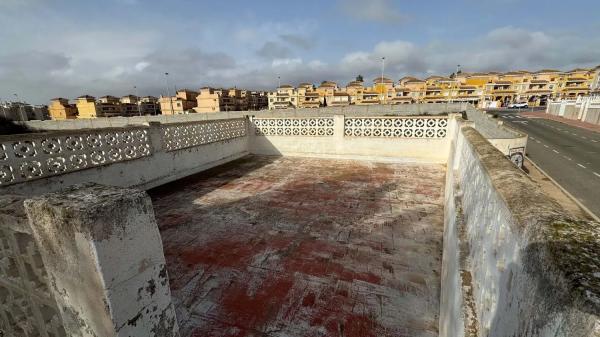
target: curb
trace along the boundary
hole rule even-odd
[[[600,217],[597,216],[593,213],[585,206],[570,193],[565,189],[542,169],[530,159],[526,155],[525,159],[526,159],[528,163],[530,163],[552,182],[554,184],[573,201],[586,213],[593,219],[597,222],[600,222]]]

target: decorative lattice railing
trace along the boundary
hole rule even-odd
[[[71,132],[31,133],[17,136],[11,140],[0,141],[0,186],[7,185],[109,164],[130,160],[150,155],[151,151],[148,128],[138,127],[131,127],[126,129],[99,129],[79,130]],[[5,139],[11,136],[4,136]]]
[[[359,118],[345,118],[344,127],[344,135],[354,137],[385,137],[408,138],[444,138],[447,134],[448,121],[446,117],[374,117],[363,117]]]
[[[185,123],[168,124],[162,126],[163,146],[166,151],[173,151],[196,146],[242,137],[246,136],[246,118],[238,118],[236,119],[216,120]]]
[[[259,136],[269,136],[273,135],[282,136],[334,136],[334,118],[254,118],[252,122],[255,129],[255,134]]]
[[[22,206],[23,198],[5,196],[0,201],[0,336],[45,337],[58,337],[65,336],[61,318],[54,299],[48,288],[48,280],[39,251],[30,231],[29,225]]]

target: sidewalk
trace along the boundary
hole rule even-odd
[[[572,126],[582,128],[587,130],[596,132],[600,132],[600,125],[593,124],[576,120],[568,119],[554,115],[548,114],[544,112],[524,112],[520,114],[525,117],[542,118],[556,121]]]

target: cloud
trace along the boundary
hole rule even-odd
[[[417,42],[400,39],[380,41],[374,44],[340,53],[328,46],[326,52],[316,45],[310,46],[310,34],[304,32],[294,33],[281,27],[267,38],[250,41],[241,48],[236,41],[232,50],[222,50],[201,40],[177,40],[168,38],[156,31],[130,29],[124,37],[120,26],[108,30],[86,29],[71,30],[63,34],[64,27],[59,25],[60,31],[50,31],[51,43],[36,35],[26,35],[0,51],[0,97],[5,98],[16,93],[34,103],[47,103],[51,97],[59,96],[72,98],[84,94],[99,96],[109,94],[118,96],[130,93],[136,85],[140,94],[160,95],[166,92],[165,72],[169,72],[170,92],[173,87],[195,89],[205,85],[226,87],[234,86],[252,89],[273,89],[279,77],[283,83],[296,84],[302,82],[319,83],[324,80],[333,80],[342,85],[361,73],[368,82],[381,74],[381,57],[386,57],[385,76],[395,79],[408,75],[423,77],[432,74],[450,74],[459,63],[465,71],[505,71],[517,69],[568,68],[596,66],[600,59],[600,36],[585,37],[577,34],[531,30],[510,26],[496,28],[466,40]],[[248,29],[241,36],[250,37],[261,30]]]
[[[352,17],[359,20],[366,21],[384,23],[404,23],[408,17],[398,11],[391,0],[371,0],[367,1],[361,0],[340,0],[338,3],[343,12]]]
[[[282,59],[290,57],[292,53],[288,47],[284,46],[278,42],[268,41],[257,51],[257,55],[269,60],[276,59]]]
[[[311,39],[297,35],[293,34],[283,34],[279,35],[280,39],[295,47],[300,48],[305,50],[309,50],[313,48],[315,46],[315,42],[314,39]]]

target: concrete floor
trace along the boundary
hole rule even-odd
[[[337,160],[249,156],[243,159],[150,191],[162,235],[172,291],[183,336],[338,336],[353,337],[386,336],[437,336],[443,223],[443,197],[445,166],[433,164],[390,164]]]

